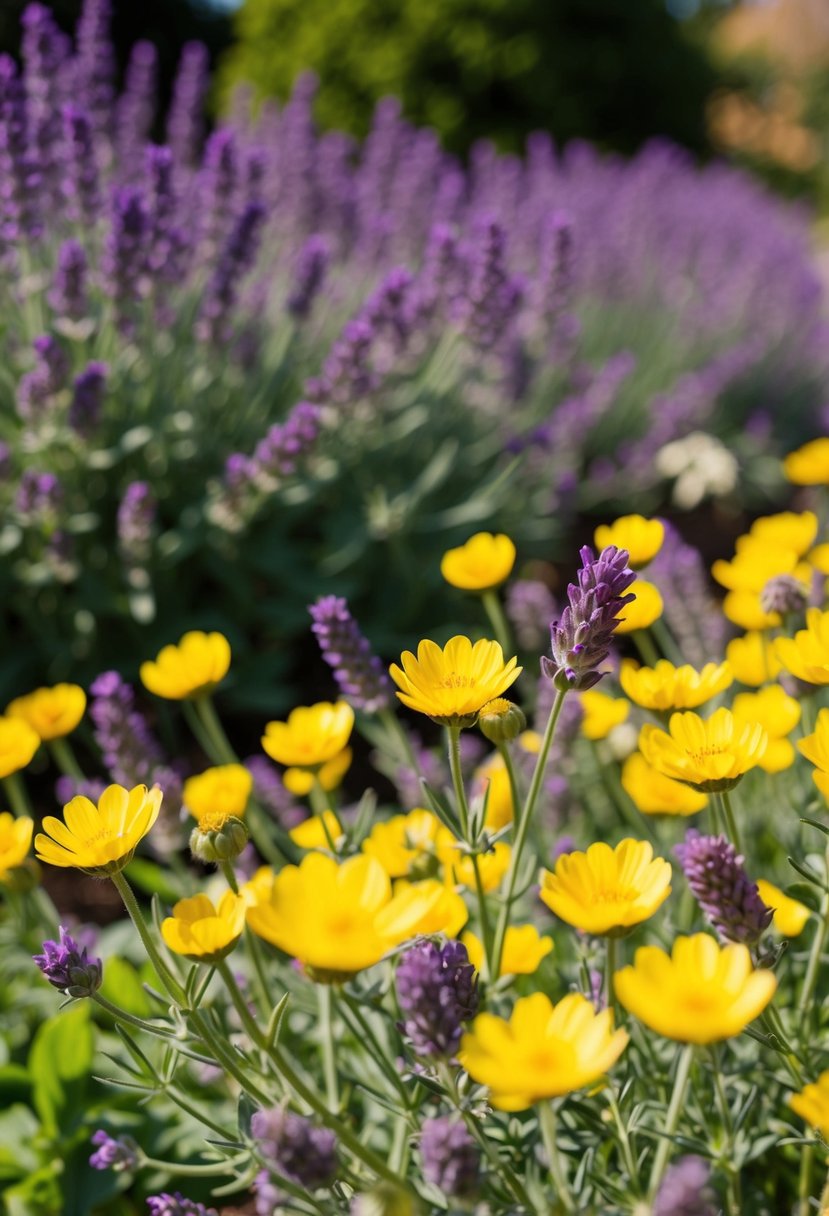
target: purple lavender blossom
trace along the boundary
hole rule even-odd
[[[81,105],[88,112],[94,133],[108,137],[114,106],[114,87],[115,65],[114,49],[110,37],[111,11],[110,0],[85,0],[76,29],[75,83]],[[107,146],[106,141],[98,141],[95,148],[100,150]]]
[[[202,342],[223,345],[228,341],[232,330],[231,313],[237,299],[242,280],[255,261],[265,214],[264,206],[259,201],[251,201],[245,207],[230,230],[219,259],[205,291],[196,328],[196,335]]]
[[[39,525],[54,524],[62,506],[64,495],[60,481],[54,473],[42,472],[27,467],[22,473],[15,501],[15,508],[25,522]]]
[[[157,510],[156,499],[148,483],[141,481],[129,483],[119,505],[117,517],[117,529],[119,550],[125,562],[132,566],[144,566],[150,557]]]
[[[322,235],[314,234],[308,238],[301,248],[294,267],[292,284],[286,303],[287,310],[295,319],[303,319],[308,316],[315,300],[322,287],[331,257],[331,248],[328,239]]]
[[[266,488],[295,473],[300,460],[306,457],[314,446],[319,436],[321,419],[319,406],[302,401],[293,407],[283,423],[273,425],[257,446],[254,453],[254,464],[259,480],[264,476]]]
[[[552,621],[556,613],[556,605],[554,597],[545,583],[537,579],[519,579],[508,585],[506,595],[505,610],[520,648],[531,652],[540,650],[544,644]]]
[[[135,327],[134,314],[136,305],[146,293],[146,242],[149,220],[146,198],[141,187],[123,186],[116,189],[113,199],[111,227],[107,237],[103,263],[105,277],[104,286],[114,303],[116,325],[123,334],[130,335]]]
[[[681,1157],[667,1169],[655,1199],[652,1216],[715,1216],[717,1210],[713,1193],[710,1187],[710,1166],[703,1158],[693,1155]]]
[[[607,659],[619,612],[634,596],[624,594],[635,579],[635,573],[628,568],[628,552],[609,545],[596,557],[588,545],[580,550],[582,562],[578,585],[570,584],[567,589],[569,602],[560,619],[551,625],[551,659],[541,656],[542,673],[562,692],[572,688],[583,691],[594,686],[603,676],[597,667]]]
[[[744,859],[724,836],[705,836],[690,828],[684,842],[676,846],[675,851],[692,892],[709,920],[723,940],[750,945],[756,943],[768,927],[774,912],[763,903],[757,886],[747,875],[744,868]]]
[[[313,621],[312,630],[316,636],[324,659],[332,669],[342,695],[357,709],[370,714],[390,707],[392,696],[392,686],[381,661],[372,651],[370,644],[360,631],[344,598],[331,595],[320,598],[308,609]]]
[[[135,707],[135,695],[131,686],[125,682],[117,672],[111,671],[98,676],[90,687],[91,699],[89,713],[93,724],[96,743],[101,750],[105,767],[112,780],[129,788],[141,783],[151,784],[152,773],[162,760],[162,751],[145,718]]]
[[[43,954],[33,956],[33,960],[50,984],[73,998],[90,997],[99,989],[102,981],[102,962],[100,958],[90,958],[86,948],[81,948],[63,925],[59,927],[59,942],[48,940],[43,942]]]
[[[199,174],[198,185],[200,200],[200,235],[198,240],[199,252],[205,263],[211,263],[227,240],[235,218],[235,202],[239,184],[239,170],[237,140],[234,131],[228,127],[220,127],[211,133],[205,146],[203,166]]]
[[[73,393],[68,415],[69,425],[78,433],[85,436],[91,434],[99,423],[107,384],[108,366],[104,363],[92,360],[74,380]]]
[[[55,798],[58,803],[65,804],[75,797],[80,795],[88,798],[92,801],[97,803],[98,799],[106,787],[107,783],[98,779],[87,779],[81,780],[62,773],[55,781]]]
[[[36,423],[47,413],[56,396],[64,386],[69,368],[69,359],[59,342],[52,335],[44,334],[36,338],[33,344],[36,360],[35,367],[21,378],[17,392],[17,410],[23,420],[30,423]]]
[[[28,138],[26,102],[22,83],[14,60],[8,55],[0,54],[0,235],[7,242],[15,242],[24,237],[35,239],[43,232],[40,191],[41,175],[39,165]]]
[[[69,40],[58,28],[50,11],[43,4],[31,3],[24,10],[21,17],[22,40],[28,135],[33,160],[38,164],[43,182],[56,200],[61,132],[59,103],[60,99],[60,76],[69,54]]]
[[[254,799],[271,814],[278,824],[290,830],[306,817],[305,809],[296,802],[295,797],[288,791],[283,782],[279,771],[265,756],[250,756],[242,762],[254,778],[253,792]]]
[[[67,205],[67,213],[70,219],[85,226],[93,226],[99,217],[101,204],[98,167],[95,158],[94,133],[90,116],[82,109],[74,105],[66,105],[63,110],[66,156],[66,166],[63,184],[63,192]]]
[[[140,151],[150,137],[156,109],[156,87],[158,72],[158,54],[153,43],[146,41],[137,41],[132,48],[125,76],[124,89],[117,103],[115,122],[116,129],[115,138],[121,170],[134,170],[140,163]]]
[[[81,243],[74,239],[70,239],[60,244],[57,266],[52,287],[48,295],[49,303],[59,318],[72,321],[79,321],[88,315],[89,305],[87,290],[88,266],[86,251]]]
[[[91,1138],[92,1143],[99,1146],[89,1159],[89,1164],[95,1169],[101,1171],[111,1169],[117,1172],[136,1170],[140,1162],[140,1152],[137,1144],[130,1136],[112,1137],[104,1129],[98,1129]]]
[[[335,1180],[338,1168],[336,1135],[328,1129],[316,1126],[308,1119],[280,1107],[258,1111],[251,1117],[251,1132],[265,1161],[286,1178],[311,1191],[328,1186]]]
[[[478,1006],[478,978],[464,945],[457,941],[448,941],[442,947],[432,941],[424,940],[415,944],[403,953],[396,972],[396,990],[398,1003],[403,1016],[402,1028],[417,1055],[428,1058],[453,1057],[458,1048],[462,1032],[462,1023],[475,1016]]]
[[[475,1197],[478,1188],[480,1171],[480,1151],[464,1124],[450,1115],[425,1120],[422,1126],[420,1148],[424,1179],[448,1197],[461,1199]]]
[[[166,137],[178,164],[190,169],[197,162],[204,125],[204,103],[208,86],[208,51],[202,43],[190,42],[183,47],[173,91],[173,96],[167,119]]]
[[[150,1216],[219,1216],[216,1209],[186,1198],[179,1191],[172,1194],[164,1192],[146,1199]]]
[[[704,563],[697,549],[685,542],[672,524],[666,522],[664,543],[649,568],[649,575],[659,586],[664,602],[663,617],[676,641],[685,660],[700,668],[709,661],[712,654],[722,653],[726,641],[728,625],[711,592],[710,583]]]
[[[515,316],[520,301],[521,291],[517,278],[509,276],[506,266],[506,233],[502,224],[493,216],[488,216],[482,223],[470,260],[467,294],[461,305],[463,331],[473,345],[486,350],[494,346]]]
[[[370,395],[379,385],[379,377],[371,365],[370,356],[376,335],[373,326],[363,319],[355,319],[346,323],[340,337],[336,340],[324,362],[322,375],[307,382],[306,391],[309,399],[320,404],[349,405]]]

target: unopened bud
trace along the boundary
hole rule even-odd
[[[246,846],[249,837],[247,829],[242,821],[235,817],[231,817],[219,828],[204,830],[197,826],[193,829],[190,839],[190,848],[194,857],[209,864],[236,859]]]
[[[526,728],[526,718],[519,706],[503,698],[497,698],[483,707],[478,718],[478,724],[485,737],[490,741],[496,744],[514,741]]]
[[[784,574],[772,577],[768,580],[760,593],[760,605],[763,612],[768,613],[778,613],[784,616],[791,613],[803,613],[807,605],[809,590],[806,586],[793,576]]]

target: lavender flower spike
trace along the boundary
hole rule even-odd
[[[667,1170],[654,1202],[653,1216],[715,1216],[714,1196],[709,1186],[710,1169],[708,1163],[700,1156],[690,1155],[679,1159]]]
[[[79,998],[92,996],[100,987],[102,980],[102,961],[98,958],[90,958],[86,948],[81,948],[64,927],[60,925],[59,942],[48,940],[43,943],[43,955],[32,956],[34,961],[50,984],[72,997]]]
[[[773,912],[761,900],[757,886],[746,874],[741,856],[724,836],[705,836],[692,829],[687,832],[685,842],[675,848],[691,890],[710,922],[724,940],[749,945],[757,942],[772,920]]]
[[[316,635],[324,659],[332,669],[343,696],[357,709],[370,713],[389,708],[391,701],[391,685],[380,659],[373,654],[368,640],[361,634],[344,598],[331,595],[322,598],[308,608],[313,621],[312,630]]]
[[[315,1126],[309,1119],[288,1111],[281,1107],[257,1111],[251,1118],[251,1131],[266,1162],[287,1179],[311,1191],[330,1185],[336,1177],[338,1166],[335,1134],[327,1129]]]
[[[448,941],[443,947],[429,940],[417,943],[405,952],[397,969],[396,988],[398,1003],[404,1016],[403,1029],[417,1054],[429,1058],[453,1057],[460,1043],[462,1023],[473,1017],[477,1011],[479,998],[476,972],[468,957],[467,948],[458,941]]]
[[[449,1115],[423,1121],[420,1148],[424,1180],[440,1189],[448,1198],[473,1198],[477,1192],[480,1167],[480,1151],[463,1123]]]
[[[149,1211],[149,1216],[219,1216],[215,1208],[207,1208],[204,1204],[185,1198],[179,1191],[173,1194],[163,1193],[148,1198],[147,1203]]]
[[[628,567],[628,552],[609,545],[596,558],[588,545],[580,550],[582,562],[578,585],[570,584],[567,589],[569,602],[560,619],[551,625],[551,659],[543,656],[541,660],[542,671],[561,692],[572,688],[583,691],[594,686],[604,674],[597,669],[607,658],[619,611],[635,597],[624,594],[636,578]]]
[[[98,1129],[91,1138],[92,1143],[99,1147],[89,1158],[89,1163],[94,1169],[103,1171],[109,1169],[119,1172],[135,1170],[141,1161],[138,1146],[130,1136],[113,1138],[104,1129]]]

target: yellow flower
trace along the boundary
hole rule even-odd
[[[244,899],[247,906],[256,906],[269,901],[275,877],[275,873],[271,866],[261,866],[256,871],[251,879],[240,887],[240,893]]]
[[[32,819],[27,817],[16,818],[6,811],[0,814],[0,882],[4,879],[9,872],[22,864],[27,857],[31,843],[34,824]]]
[[[711,566],[714,579],[729,591],[743,591],[760,592],[772,577],[785,574],[804,579],[809,577],[809,567],[801,562],[795,548],[775,546],[755,536],[745,536],[738,539],[735,556],[729,561],[718,560]]]
[[[199,631],[191,631],[182,636],[178,644],[164,646],[154,661],[143,662],[140,668],[140,679],[149,691],[165,699],[182,700],[207,694],[223,679],[229,669],[231,654],[228,640],[218,632],[206,633]]]
[[[821,543],[814,548],[807,556],[808,563],[816,570],[822,574],[829,575],[829,543]]]
[[[418,882],[399,881],[394,884],[394,898],[377,916],[377,927],[383,936],[394,944],[412,937],[442,933],[449,937],[455,937],[468,919],[468,910],[460,893],[453,887],[437,879],[426,879]]]
[[[615,726],[619,725],[627,719],[630,708],[629,702],[622,698],[615,698],[596,690],[589,690],[581,694],[581,703],[584,713],[581,729],[587,739],[596,741],[606,738]]]
[[[332,843],[336,849],[344,835],[337,818],[331,810],[326,809],[321,817],[315,813],[289,832],[290,837],[298,847],[308,850],[315,849],[330,850]]]
[[[243,766],[236,763],[209,768],[202,773],[185,780],[183,790],[183,804],[197,821],[202,831],[219,830],[231,816],[240,818],[244,815],[253,786],[252,774]]]
[[[113,783],[100,796],[97,806],[85,796],[77,796],[64,806],[64,822],[54,817],[45,817],[42,824],[44,832],[35,837],[35,852],[39,860],[61,867],[75,867],[91,873],[112,874],[124,868],[132,858],[136,846],[152,827],[158,817],[163,792],[156,786],[149,790],[143,784],[128,790]]]
[[[819,438],[809,442],[786,456],[783,462],[783,473],[789,481],[798,485],[816,485],[829,484],[829,438]]]
[[[377,859],[391,878],[422,878],[434,876],[440,864],[437,855],[437,837],[443,826],[435,815],[426,809],[416,808],[407,814],[395,816],[389,820],[376,823],[362,844],[362,852]]]
[[[661,594],[654,585],[638,578],[627,591],[635,597],[633,601],[625,605],[616,628],[617,634],[626,634],[649,627],[662,615],[664,606]]]
[[[759,763],[767,749],[767,735],[759,724],[746,724],[735,718],[729,710],[721,708],[706,720],[691,712],[671,714],[668,733],[647,723],[640,732],[639,747],[647,762],[663,774],[706,792],[730,790],[744,774]]]
[[[424,640],[418,644],[417,656],[407,650],[401,657],[402,669],[395,664],[390,667],[391,676],[400,690],[396,696],[411,709],[425,714],[443,724],[471,725],[484,705],[504,693],[522,672],[515,657],[505,662],[501,647],[497,642],[482,639],[473,644],[466,636],[454,636],[442,650],[434,641]]]
[[[731,708],[735,717],[747,723],[759,723],[768,734],[768,747],[759,762],[759,767],[770,773],[783,771],[794,763],[795,753],[793,746],[785,736],[794,729],[800,719],[801,709],[798,702],[787,695],[780,685],[770,685],[757,692],[737,694]]]
[[[34,756],[40,745],[40,737],[29,725],[20,718],[15,718],[0,716],[0,778],[8,776],[26,767]]]
[[[320,767],[316,773],[316,778],[323,790],[329,792],[338,788],[351,764],[353,754],[351,748],[346,748]],[[313,787],[315,774],[311,770],[304,768],[292,767],[285,770],[282,779],[286,788],[296,796],[305,797]]]
[[[624,693],[636,704],[645,709],[660,711],[696,708],[729,686],[734,679],[728,663],[708,663],[699,672],[690,665],[675,666],[667,660],[659,660],[654,667],[640,667],[634,660],[623,660],[619,680]]]
[[[621,775],[621,784],[638,809],[644,814],[689,815],[694,814],[707,807],[708,799],[705,794],[667,776],[651,766],[640,752],[635,752],[625,760]]]
[[[814,732],[797,742],[797,748],[816,768],[812,774],[815,784],[829,801],[829,708],[824,708],[819,711],[816,719]]]
[[[616,936],[649,918],[670,895],[671,865],[660,858],[654,858],[651,843],[625,839],[614,849],[604,842],[595,842],[584,852],[575,851],[559,856],[553,873],[542,869],[540,898],[561,920],[589,934]]]
[[[723,600],[722,610],[725,617],[740,628],[749,631],[761,631],[773,628],[781,624],[782,617],[776,612],[767,612],[762,608],[760,592],[746,589],[738,589],[728,593]]]
[[[180,900],[174,905],[171,917],[165,919],[161,925],[162,936],[169,949],[193,961],[215,962],[225,957],[237,943],[244,929],[246,908],[245,899],[227,890],[215,908],[211,900],[202,894]]]
[[[261,742],[264,750],[271,758],[286,766],[315,769],[334,759],[346,748],[354,724],[354,711],[346,701],[336,703],[322,702],[309,707],[298,707],[290,712],[287,722],[275,721],[268,723]]]
[[[776,678],[782,668],[770,639],[766,638],[762,632],[752,631],[729,642],[726,648],[726,661],[730,667],[735,678],[744,685],[756,687]]]
[[[756,884],[762,901],[767,907],[774,909],[773,925],[778,932],[787,937],[797,937],[802,931],[810,915],[810,910],[800,902],[788,896],[778,888],[764,879],[759,879]]]
[[[686,1043],[708,1044],[737,1035],[764,1010],[773,997],[778,982],[769,970],[754,970],[748,948],[741,944],[730,944],[721,948],[713,937],[701,932],[693,936],[676,938],[670,956],[659,947],[647,946],[637,949],[633,964],[616,973],[614,981],[617,998],[629,1012],[658,1034]]]
[[[447,829],[442,828],[438,840],[438,850],[440,858],[452,880],[474,890],[477,884],[472,857],[468,854],[459,851],[458,843]],[[478,855],[477,860],[479,876],[483,890],[487,893],[494,891],[499,887],[509,867],[511,858],[511,845],[499,840],[488,852]]]
[[[796,632],[795,638],[777,638],[774,643],[777,658],[786,670],[798,678],[808,683],[822,685],[829,683],[829,612],[823,612],[817,608],[809,608],[806,614],[806,628]]]
[[[24,720],[38,735],[41,740],[50,740],[68,735],[80,722],[86,706],[86,694],[82,688],[73,684],[59,684],[53,687],[38,689],[11,702],[6,711],[8,716]]]
[[[509,537],[503,534],[494,535],[487,532],[480,532],[471,537],[464,545],[447,551],[441,560],[441,574],[450,585],[463,590],[483,592],[497,587],[509,577],[514,565],[516,554],[515,545]]]
[[[798,1093],[790,1096],[789,1103],[792,1110],[820,1133],[824,1140],[829,1139],[829,1069],[821,1074],[816,1082],[808,1084]]]
[[[510,782],[504,759],[500,752],[496,752],[475,771],[473,782],[473,792],[481,797],[487,796],[485,825],[488,830],[496,832],[513,821],[514,809]]]
[[[488,1013],[480,1014],[462,1039],[459,1055],[460,1062],[472,1078],[491,1089],[490,1101],[495,1108],[510,1111],[523,1110],[542,1100],[564,1095],[594,1083],[612,1067],[628,1043],[628,1035],[622,1028],[613,1032],[613,1015],[609,1009],[598,1014],[583,995],[571,992],[554,1006],[547,994],[535,993],[516,1002],[509,1021]]]
[[[647,565],[660,550],[664,540],[664,525],[659,519],[647,519],[637,513],[618,518],[610,525],[602,525],[596,528],[593,541],[600,551],[611,544],[628,551],[630,568],[636,569]]]
[[[818,520],[815,512],[807,511],[798,513],[788,511],[757,518],[749,529],[749,536],[755,540],[776,549],[790,549],[800,556],[806,553],[815,540],[818,528]]]
[[[499,975],[529,975],[535,973],[544,958],[553,950],[554,944],[550,937],[542,937],[533,924],[518,926],[509,926],[506,932]],[[465,932],[460,940],[466,946],[470,961],[477,970],[481,971],[484,961],[484,950],[480,939],[471,932]]]

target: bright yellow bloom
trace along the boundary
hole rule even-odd
[[[503,534],[494,535],[487,532],[480,532],[471,537],[464,545],[447,551],[441,560],[441,572],[445,580],[453,586],[463,590],[482,592],[497,587],[509,577],[514,565],[516,554],[515,545],[509,537]]]
[[[496,752],[475,771],[473,782],[473,792],[481,797],[487,796],[485,827],[494,833],[513,821],[514,809],[510,782],[504,759],[500,752]]]
[[[283,783],[288,790],[296,796],[301,797],[308,795],[313,787],[315,777],[324,791],[329,792],[339,787],[352,762],[353,754],[351,748],[346,748],[320,767],[316,773],[306,768],[293,767],[286,769],[282,776]]]
[[[659,947],[647,946],[637,949],[633,964],[615,974],[614,983],[617,997],[626,1010],[658,1034],[686,1043],[709,1044],[737,1035],[764,1010],[773,997],[778,982],[771,971],[754,969],[748,948],[741,944],[729,944],[721,948],[714,937],[702,933],[676,939],[670,956]]]
[[[333,811],[326,809],[321,816],[317,814],[311,815],[289,832],[290,837],[297,846],[306,850],[316,849],[331,850],[332,844],[336,849],[343,838],[342,829]]]
[[[635,597],[633,601],[624,605],[619,622],[616,627],[616,633],[625,634],[649,627],[662,615],[664,606],[661,594],[654,585],[638,578],[627,591]]]
[[[103,790],[97,805],[84,796],[75,796],[64,808],[64,822],[54,817],[43,818],[43,832],[35,837],[35,851],[39,860],[64,868],[73,867],[92,873],[110,874],[120,871],[128,864],[138,843],[149,831],[158,817],[163,792],[156,786],[149,790],[143,784],[128,790],[115,783]]]
[[[822,543],[814,547],[807,556],[807,560],[812,567],[819,572],[825,575],[829,575],[829,543]]]
[[[584,713],[581,729],[587,739],[596,741],[606,738],[615,726],[619,725],[627,719],[630,708],[629,702],[622,698],[615,698],[596,690],[589,690],[581,694],[581,703]]]
[[[443,826],[433,813],[426,809],[416,808],[407,814],[395,816],[389,820],[376,823],[362,845],[362,852],[377,859],[391,878],[424,878],[434,876],[440,863],[437,854],[437,837]]]
[[[10,871],[22,865],[28,854],[32,838],[34,823],[32,819],[27,817],[16,818],[6,811],[0,814],[0,881],[2,881]]]
[[[809,608],[806,614],[806,628],[796,632],[794,638],[777,638],[774,643],[777,657],[785,669],[798,678],[808,683],[822,685],[829,683],[829,612],[823,612],[818,608]]]
[[[354,723],[354,711],[346,701],[336,703],[322,702],[309,707],[299,707],[292,710],[286,722],[276,721],[269,722],[261,742],[264,750],[271,758],[286,766],[315,769],[340,755],[348,743]]]
[[[637,569],[647,565],[660,550],[664,540],[664,525],[659,519],[647,519],[637,513],[618,518],[610,525],[601,525],[595,529],[594,541],[599,551],[612,544],[629,552],[629,564],[632,569]]]
[[[662,711],[696,708],[729,686],[734,678],[727,663],[708,663],[699,672],[690,665],[675,666],[667,660],[659,660],[654,667],[640,667],[634,660],[623,660],[619,680],[624,693],[636,704],[649,710]]]
[[[377,915],[376,926],[383,936],[395,943],[415,936],[439,934],[454,938],[468,920],[468,908],[457,889],[438,879],[425,879],[417,882],[399,881],[394,884],[394,899]]]
[[[762,901],[768,907],[774,909],[773,925],[778,932],[787,937],[796,937],[801,933],[810,916],[810,910],[803,904],[787,895],[771,883],[763,879],[759,879],[756,884]]]
[[[829,708],[824,708],[819,711],[816,719],[814,732],[797,742],[797,749],[816,767],[812,774],[814,782],[829,802]]]
[[[207,694],[221,682],[229,668],[231,656],[229,643],[223,635],[217,632],[191,631],[183,635],[178,644],[164,646],[154,661],[145,661],[140,668],[140,677],[147,690],[165,699],[182,700]]]
[[[650,765],[640,752],[635,752],[626,759],[622,768],[621,784],[638,809],[645,814],[659,814],[688,816],[696,813],[707,807],[708,799],[705,794],[665,775]]]
[[[561,920],[589,934],[616,936],[649,918],[669,896],[672,871],[670,864],[660,858],[654,858],[651,843],[625,839],[614,849],[604,842],[593,843],[585,852],[575,851],[560,855],[553,873],[542,869],[540,898]]]
[[[506,931],[499,975],[529,975],[535,973],[542,961],[555,948],[552,938],[540,935],[535,926],[529,924],[520,926],[509,926]],[[470,961],[479,972],[482,968],[484,963],[484,951],[482,942],[476,935],[468,931],[461,938],[462,943],[466,946]]]
[[[798,485],[818,485],[829,484],[829,438],[819,438],[809,442],[786,456],[783,462],[783,473],[789,481]]]
[[[711,566],[714,579],[729,591],[743,591],[760,592],[772,577],[786,574],[799,578],[809,577],[809,567],[801,562],[798,554],[794,548],[775,546],[755,536],[745,536],[738,539],[736,555],[729,561],[718,560]]]
[[[266,865],[258,868],[251,879],[240,887],[240,893],[244,899],[247,906],[255,906],[269,902],[275,876],[273,868]]]
[[[201,831],[219,830],[231,816],[240,818],[244,815],[253,786],[252,774],[243,766],[238,764],[228,764],[210,768],[201,773],[186,780],[183,787],[183,804],[198,822]]]
[[[770,774],[782,771],[794,764],[795,754],[793,746],[785,736],[794,729],[800,719],[801,709],[799,702],[787,695],[780,685],[771,685],[754,693],[739,693],[734,699],[732,710],[735,717],[747,723],[759,723],[768,734],[768,746],[758,766]]]
[[[829,1069],[819,1076],[817,1081],[806,1085],[801,1092],[790,1096],[789,1103],[792,1110],[820,1133],[824,1140],[829,1139]]]
[[[752,539],[776,549],[790,549],[800,556],[806,553],[815,540],[818,528],[818,520],[815,512],[807,511],[798,513],[788,511],[758,518],[752,525],[748,533]],[[739,553],[741,544],[739,540],[736,548]]]
[[[412,884],[398,896],[392,896],[391,881],[378,861],[362,854],[342,862],[322,852],[311,852],[297,865],[284,866],[270,881],[265,876],[246,886],[245,897],[251,901],[247,915],[252,930],[315,972],[327,977],[353,973],[376,964],[388,950],[415,935],[431,913],[446,897],[443,883]]]
[[[741,589],[728,592],[721,605],[724,617],[740,628],[747,631],[764,631],[780,625],[782,620],[778,612],[766,612],[761,605],[761,592],[745,589]]]
[[[227,890],[215,908],[211,900],[203,894],[180,900],[174,905],[171,917],[165,919],[161,925],[162,936],[169,949],[193,961],[214,962],[224,958],[235,946],[244,930],[246,907],[245,899]]]
[[[443,650],[431,640],[423,640],[418,644],[417,656],[407,650],[401,657],[402,669],[395,664],[390,667],[391,676],[400,690],[397,695],[405,705],[444,724],[452,722],[470,726],[484,705],[503,694],[513,683],[521,672],[515,657],[505,662],[501,647],[497,642],[481,639],[473,645],[469,638],[460,635],[451,638]]]
[[[477,884],[472,857],[468,854],[459,851],[458,843],[447,829],[442,828],[438,840],[438,850],[440,858],[447,872],[455,882],[474,890]],[[503,841],[499,841],[487,852],[477,856],[478,872],[483,890],[487,893],[494,891],[499,887],[509,867],[511,858],[511,846]]]
[[[479,1014],[462,1040],[459,1055],[460,1062],[472,1078],[491,1089],[490,1101],[495,1108],[510,1111],[524,1110],[540,1100],[564,1095],[594,1083],[612,1067],[628,1043],[628,1035],[623,1029],[613,1031],[613,1015],[609,1009],[597,1014],[590,1002],[581,994],[571,993],[554,1005],[546,994],[536,993],[516,1001],[509,1022],[490,1013]]]
[[[721,707],[709,719],[703,719],[693,712],[673,713],[669,722],[669,733],[649,724],[644,725],[640,733],[639,747],[647,762],[663,774],[706,792],[730,790],[744,774],[759,763],[767,748],[767,734],[759,724],[746,724],[735,718],[731,711]]]
[[[783,667],[775,653],[772,641],[758,631],[750,631],[742,637],[733,639],[726,647],[726,660],[730,667],[735,678],[744,685],[756,687],[776,678]]]
[[[53,687],[41,688],[12,701],[5,712],[8,716],[24,720],[38,735],[41,740],[50,740],[68,735],[74,730],[82,718],[86,705],[86,694],[82,688],[73,684],[59,684]]]
[[[29,725],[20,718],[15,718],[0,716],[0,778],[8,776],[26,767],[34,756],[40,745],[40,737]]]

